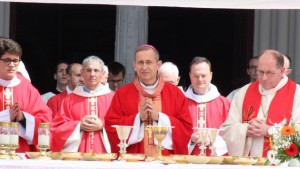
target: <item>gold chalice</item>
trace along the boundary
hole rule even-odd
[[[163,145],[162,147],[162,142],[165,138],[168,132],[168,129],[172,126],[147,126],[152,128],[151,129],[153,133],[154,137],[157,141],[158,143],[157,147],[158,149],[158,153],[156,157],[155,156],[155,160],[164,161],[165,159],[166,158],[162,155]]]
[[[117,132],[118,137],[120,140],[120,144],[118,145],[120,148],[120,154],[126,154],[126,148],[128,147],[128,143],[127,145],[126,141],[128,138],[132,128],[132,126],[126,126],[118,125],[114,125],[111,127],[115,127]]]
[[[192,129],[196,129],[199,135],[199,141],[201,142],[201,146],[199,146],[200,150],[200,154],[199,155],[203,156],[207,155],[205,153],[206,148],[205,143],[207,141],[208,135],[208,129],[206,128],[201,128],[195,127]]]

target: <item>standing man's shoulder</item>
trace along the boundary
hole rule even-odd
[[[175,97],[175,94],[178,98],[178,96],[183,97],[185,97],[184,92],[183,94],[182,90],[179,89],[181,88],[177,88],[179,87],[169,83],[164,83],[164,86],[162,92],[168,94],[169,94]]]
[[[231,101],[226,97],[222,95],[221,95],[215,99],[218,99],[222,101],[222,102],[226,104],[230,104]]]

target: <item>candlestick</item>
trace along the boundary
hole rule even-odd
[[[17,160],[21,159],[21,157],[17,155],[15,151],[19,146],[19,124],[16,122],[11,122],[10,125],[10,148],[9,146],[10,150],[10,158],[13,159],[19,159]]]
[[[35,159],[49,160],[52,158],[48,157],[46,152],[50,147],[49,141],[50,137],[49,123],[41,123],[39,124],[38,135],[38,149],[40,149],[40,153],[38,157]]]
[[[0,121],[0,159],[8,159],[10,158],[7,152],[8,147],[9,149],[10,139],[10,123],[5,121]]]

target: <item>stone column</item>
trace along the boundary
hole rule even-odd
[[[294,80],[299,83],[300,81],[300,74],[299,70],[296,70],[300,65],[300,11],[296,10],[255,10],[255,20],[254,43],[254,54],[258,55],[261,50],[268,49],[274,49],[279,51],[290,56],[292,61],[291,67],[293,70],[290,76]]]
[[[295,18],[294,16],[293,20],[295,23],[294,27],[295,29],[295,33],[292,35],[294,35],[293,48],[294,53],[293,54],[292,68],[293,68],[292,74],[295,81],[297,81],[299,85],[300,79],[300,69],[299,71],[300,65],[300,11],[298,10],[296,10],[295,13]]]
[[[148,7],[130,6],[117,6],[116,29],[115,60],[123,64],[126,68],[126,72],[125,83],[132,82],[134,77],[134,71],[132,63],[134,59],[134,52],[136,48],[140,45],[147,43],[148,31]]]
[[[8,2],[0,2],[0,36],[9,37],[9,32],[10,10],[10,3]]]

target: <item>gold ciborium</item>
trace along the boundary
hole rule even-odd
[[[10,141],[10,122],[2,121],[0,121],[0,159],[10,159],[10,155],[9,157],[7,150],[9,149]]]
[[[113,125],[112,127],[116,128],[117,133],[118,137],[120,140],[120,144],[117,145],[120,147],[120,154],[126,154],[126,148],[128,147],[128,143],[127,145],[126,141],[128,138],[132,128],[132,126],[127,126],[117,125]]]
[[[155,139],[156,139],[158,143],[157,147],[158,151],[158,153],[154,160],[164,161],[165,159],[166,158],[162,155],[162,151],[164,147],[162,146],[162,142],[165,138],[168,132],[169,128],[171,128],[171,126],[149,126],[147,127],[151,128],[153,134]]]
[[[49,123],[41,123],[39,124],[38,133],[38,145],[37,147],[40,151],[40,153],[36,159],[43,160],[51,160],[51,158],[47,156],[47,149],[51,148],[50,147],[49,140],[50,140],[50,136]]]
[[[10,145],[9,149],[10,149],[9,155],[10,153],[10,158],[16,160],[20,160],[21,158],[21,157],[17,155],[15,151],[19,146],[19,124],[16,122],[11,122],[10,125]]]

